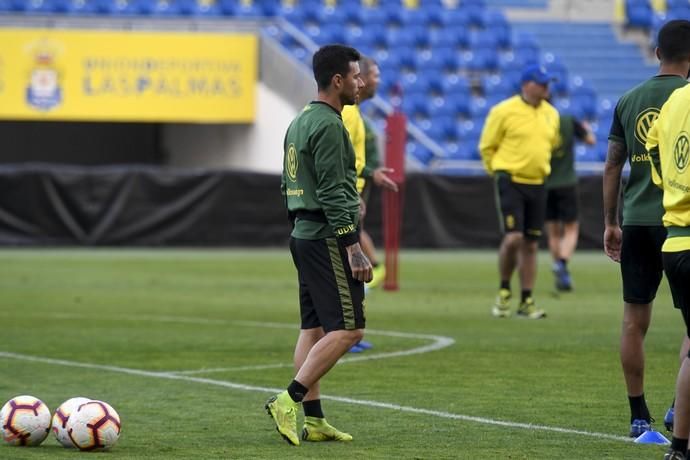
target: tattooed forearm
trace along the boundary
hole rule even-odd
[[[608,145],[607,156],[606,161],[607,165],[619,166],[623,166],[627,158],[626,149],[622,143],[614,141],[609,140]]]
[[[609,141],[608,148],[607,159],[605,165],[603,179],[603,202],[605,225],[610,226],[614,226],[618,225],[618,205],[620,190],[621,173],[627,157],[625,146],[619,142]]]

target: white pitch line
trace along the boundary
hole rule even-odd
[[[343,358],[337,364],[361,362],[422,354],[439,350],[451,346],[456,342],[453,338],[442,336],[370,329],[366,329],[366,334],[422,340],[431,340],[430,344],[405,350],[381,353],[372,353],[367,355]],[[298,327],[294,324],[271,322],[245,321],[230,321],[218,319],[210,319],[176,316],[169,316],[143,315],[141,316],[133,316],[117,317],[116,320],[166,322],[217,325],[238,325],[252,327],[287,329],[298,331]],[[269,364],[229,367],[210,368],[191,370],[169,371],[165,374],[190,375],[238,371],[271,369],[293,367],[293,363],[274,363]],[[86,316],[60,313],[55,313],[50,316],[65,319],[90,319]]]
[[[368,400],[361,400],[335,396],[321,395],[321,399],[359,405],[372,408],[385,409],[402,412],[426,415],[440,418],[472,422],[480,424],[538,431],[553,432],[562,434],[577,435],[600,439],[627,442],[632,442],[632,438],[603,433],[543,425],[506,421],[426,409]],[[28,355],[4,351],[0,351],[0,358],[12,359],[71,367],[101,370],[137,376],[173,380],[219,386],[239,390],[266,393],[278,393],[284,389],[255,386],[226,381],[156,372],[113,366],[79,362]]]

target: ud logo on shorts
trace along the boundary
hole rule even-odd
[[[644,146],[646,143],[649,130],[658,116],[660,110],[656,108],[648,108],[641,112],[637,117],[635,123],[635,138]]]
[[[690,138],[687,133],[681,132],[676,139],[674,143],[673,152],[674,162],[678,172],[682,173],[686,169],[688,165],[690,152]]]
[[[291,143],[288,147],[285,163],[285,168],[288,178],[293,182],[297,182],[298,158],[296,150],[295,145]]]
[[[507,215],[505,221],[505,222],[507,229],[513,229],[515,226],[515,219],[513,215]]]

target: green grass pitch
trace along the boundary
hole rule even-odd
[[[108,401],[121,414],[123,426],[120,442],[103,458],[150,459],[307,459],[340,458],[467,459],[490,458],[531,459],[661,459],[665,447],[634,444],[626,439],[629,411],[617,352],[622,306],[618,266],[598,252],[580,252],[571,263],[576,292],[555,297],[547,253],[540,254],[540,273],[534,298],[550,315],[546,320],[494,319],[488,314],[497,288],[496,252],[402,252],[400,292],[373,291],[367,298],[368,338],[376,347],[334,368],[322,383],[324,412],[331,423],[353,434],[355,441],[349,444],[307,444],[292,448],[280,438],[262,407],[266,399],[292,379],[291,355],[298,328],[296,277],[287,250],[0,250],[0,404],[19,393],[40,397],[52,410],[69,397],[82,396]],[[680,314],[672,308],[665,280],[660,290],[647,340],[646,395],[658,428],[673,394],[683,327]],[[72,459],[85,455],[59,447],[51,435],[40,447],[27,449],[0,445],[0,459]]]

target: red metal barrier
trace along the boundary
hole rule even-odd
[[[399,111],[387,116],[386,135],[385,166],[394,170],[390,175],[391,179],[397,183],[399,189],[398,193],[388,190],[383,190],[383,216],[386,276],[383,287],[386,291],[394,291],[399,289],[398,280],[398,257],[401,233],[402,211],[404,192],[405,173],[406,119],[405,115]]]

